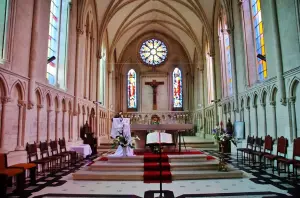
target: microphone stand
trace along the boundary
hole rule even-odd
[[[160,172],[160,189],[159,193],[160,193],[159,197],[156,198],[164,198],[162,194],[162,154],[161,149],[162,151],[161,144],[161,133],[159,130],[159,147],[160,151],[159,149],[160,158],[159,162]]]

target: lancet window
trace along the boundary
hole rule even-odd
[[[183,102],[182,81],[182,74],[180,69],[176,67],[173,72],[173,108],[182,108],[183,106]]]
[[[6,50],[5,52],[6,46],[7,28],[8,22],[8,13],[9,1],[7,0],[0,0],[0,60],[6,58]]]
[[[63,89],[66,89],[66,77],[68,49],[69,20],[70,10],[70,4],[71,0],[51,0],[50,15],[49,27],[48,46],[48,58],[55,56],[55,60],[47,64],[47,77],[49,84],[56,86]]]
[[[128,72],[127,77],[128,78],[127,83],[128,90],[127,97],[128,105],[127,105],[129,109],[136,109],[137,107],[137,102],[136,83],[137,77],[136,73],[134,69],[130,69]]]

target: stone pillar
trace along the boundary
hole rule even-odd
[[[63,111],[62,116],[62,138],[65,138],[65,123],[66,119],[65,121],[65,115],[67,111],[68,110],[63,110],[62,113]]]
[[[73,126],[72,128],[73,124],[73,116],[72,111],[69,111],[69,123],[68,127],[69,125],[68,130],[69,135],[68,140],[70,142],[72,142],[73,138]]]
[[[277,137],[277,125],[276,110],[276,103],[275,101],[271,101],[270,104],[272,107],[273,121],[274,138],[276,141]]]
[[[266,109],[266,104],[265,103],[261,103],[261,105],[263,109],[263,113],[264,121],[263,120],[264,124],[264,135],[267,136],[267,124]]]
[[[48,109],[47,112],[47,141],[49,144],[50,140],[50,117],[52,110],[53,109]]]
[[[37,139],[36,140],[38,144],[40,141],[40,112],[43,107],[44,106],[40,104],[38,105],[37,106]]]
[[[284,82],[283,73],[282,51],[281,46],[281,41],[279,31],[279,30],[276,1],[266,1],[265,4],[269,3],[270,8],[266,14],[270,14],[272,16],[267,18],[271,20],[269,21],[265,21],[264,25],[269,23],[268,28],[272,29],[269,31],[274,33],[268,38],[272,39],[273,53],[272,59],[274,65],[269,65],[269,66],[271,70],[274,66],[276,67],[277,79],[278,87],[281,99],[280,100],[281,104],[286,105],[286,90]],[[264,12],[261,13],[264,14]]]
[[[40,65],[39,64],[39,38],[39,33],[38,33],[40,21],[41,20],[40,15],[41,10],[40,7],[44,2],[38,0],[34,0],[33,15],[33,19],[32,26],[31,31],[32,29],[31,36],[30,52],[29,65],[29,70],[28,75],[29,79],[28,88],[28,108],[31,109],[33,108],[35,98],[35,94],[36,74],[37,69]],[[45,62],[45,68],[46,66],[46,60]]]
[[[248,134],[245,136],[251,135],[251,121],[250,110],[250,106],[247,106],[246,108],[248,112]]]
[[[291,114],[292,120],[292,140],[298,137],[297,131],[297,127],[296,112],[295,103],[296,97],[290,97],[289,100],[289,102],[291,106],[291,112],[292,116]]]
[[[11,101],[11,98],[7,97],[2,97],[1,100],[2,104],[1,102],[2,108],[1,123],[1,127],[0,142],[0,151],[4,146],[4,136],[6,128],[5,126],[6,120],[5,122],[6,112],[6,107],[7,103]]]
[[[257,105],[253,105],[255,117],[255,134],[257,138],[258,136],[258,120],[257,109]]]
[[[58,138],[58,118],[59,110],[55,110],[55,139],[57,142]]]
[[[17,146],[15,150],[18,151],[24,150],[24,146],[23,148],[22,143],[23,127],[23,122],[24,110],[25,102],[23,101],[19,101],[18,104],[19,109],[18,126],[18,133],[17,142]]]
[[[234,33],[233,29],[227,29],[227,32],[229,36],[230,47],[231,65],[233,85],[234,103],[234,108],[233,112],[238,112],[239,107],[238,102],[238,97],[237,80],[237,73],[236,66],[235,61],[236,63],[235,56],[235,52],[234,37]]]
[[[217,97],[218,97],[216,83],[216,71],[215,66],[216,68],[215,63],[215,56],[214,52],[211,52],[210,55],[212,59],[212,64],[213,80],[214,78],[213,82],[213,86],[212,87],[214,91],[214,101],[215,99],[214,106],[214,125],[218,126],[219,124],[217,108],[218,108],[217,105],[217,100],[218,102]],[[209,100],[208,102],[210,102]]]

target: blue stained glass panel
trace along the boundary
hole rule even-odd
[[[176,108],[182,108],[183,106],[182,88],[182,77],[181,72],[179,68],[175,68],[173,72],[173,107]]]

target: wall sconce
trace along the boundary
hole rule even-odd
[[[266,62],[266,56],[264,56],[261,54],[257,54],[257,58],[258,58]]]

